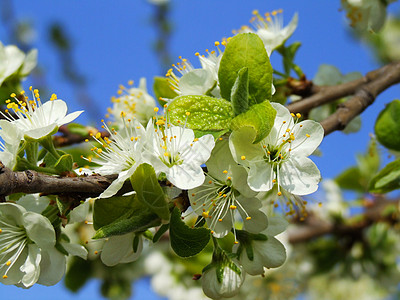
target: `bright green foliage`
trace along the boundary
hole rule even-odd
[[[58,159],[54,166],[55,169],[60,173],[71,171],[73,166],[73,159],[71,155],[69,154],[64,154]]]
[[[250,127],[254,129],[256,133],[255,138],[253,142],[258,143],[268,135],[271,130],[273,126],[276,115],[276,110],[270,105],[269,101],[265,101],[265,102],[251,106],[248,111],[239,115],[232,120],[231,125],[231,130],[237,130],[243,127]]]
[[[400,114],[400,100],[394,100],[388,104],[384,110],[380,113],[376,121],[375,126],[375,131],[378,141],[383,145],[389,149],[393,150],[400,151],[400,122],[399,118]]]
[[[163,191],[161,187],[158,182],[154,169],[151,165],[144,163],[139,166],[131,177],[130,180],[133,188],[136,192],[138,199],[147,206],[150,210],[158,215],[161,219],[168,220],[170,215],[167,201]]]
[[[136,195],[129,196],[125,196],[100,199],[96,200],[94,207],[94,227],[97,231],[94,237],[94,239],[107,237],[115,235],[120,235],[131,232],[139,232],[151,227],[158,226],[161,222],[157,215],[149,210],[146,205],[137,199]]]
[[[247,111],[249,105],[248,100],[249,78],[248,73],[248,69],[249,68],[245,67],[241,69],[240,69],[238,73],[238,75],[234,84],[232,88],[231,95],[231,100],[233,109],[235,116],[236,116]]]
[[[272,81],[272,73],[273,71],[264,45],[261,39],[256,34],[250,33],[242,33],[244,34],[239,34],[232,38],[227,45],[220,63],[218,74],[221,92],[221,95],[224,99],[231,100],[231,91],[234,85],[240,70],[245,67],[248,68],[249,84],[249,106],[271,99]]]
[[[370,192],[375,193],[386,193],[400,188],[400,158],[386,165],[371,181],[370,186]]]
[[[171,215],[170,226],[170,240],[172,249],[174,250],[176,254],[182,257],[188,257],[193,256],[197,254],[203,250],[207,245],[209,241],[210,237],[210,230],[203,228],[191,228],[184,223],[181,219],[181,214],[178,208],[174,208]]]
[[[191,129],[206,131],[220,131],[229,128],[230,122],[233,117],[233,110],[231,106],[231,103],[225,100],[202,95],[189,95],[187,96],[181,96],[172,101],[168,107],[168,117],[170,122],[176,125],[183,124],[187,117],[186,126]],[[186,112],[190,112],[190,116],[187,116]]]
[[[165,98],[172,99],[178,96],[176,92],[172,90],[167,78],[163,77],[154,77],[154,81],[153,88],[155,96],[160,105],[164,105],[166,103],[158,98],[161,98],[159,97]]]

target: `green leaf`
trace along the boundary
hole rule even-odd
[[[170,84],[169,83],[167,78],[163,77],[154,77],[154,80],[153,89],[157,100],[160,104],[162,107],[166,102],[159,99],[161,98],[159,97],[164,98],[172,99],[178,96],[178,94],[172,89]]]
[[[258,143],[269,134],[273,126],[276,115],[276,111],[271,105],[268,100],[264,102],[254,105],[250,107],[248,111],[237,116],[232,120],[231,125],[231,130],[237,130],[243,127],[250,127],[254,129],[256,133],[253,143]]]
[[[203,95],[189,95],[187,96],[182,96],[178,97],[169,104],[168,108],[169,110],[168,117],[171,123],[178,125],[186,122],[187,127],[194,130],[209,131],[220,131],[229,128],[230,123],[234,115],[231,103],[223,99],[211,97]],[[186,115],[187,112],[191,112],[189,116]]]
[[[92,275],[92,262],[89,260],[85,260],[79,257],[73,256],[71,260],[68,265],[68,270],[64,279],[64,284],[70,291],[74,292],[78,292],[82,288]]]
[[[360,192],[364,192],[365,190],[365,186],[362,182],[362,177],[361,175],[358,167],[352,167],[348,169],[347,169],[338,176],[335,179],[336,183],[343,189],[350,190],[352,190]]]
[[[84,137],[89,135],[89,131],[87,127],[81,124],[75,123],[71,123],[66,125],[70,133],[79,135]]]
[[[289,76],[292,68],[295,66],[294,61],[295,56],[297,52],[301,45],[301,43],[300,42],[296,42],[287,47],[281,46],[283,47],[278,48],[278,51],[282,54],[283,58],[283,62],[285,73],[285,74]]]
[[[389,149],[397,151],[400,151],[400,122],[399,118],[400,114],[400,100],[394,100],[386,106],[386,107],[379,115],[376,121],[375,126],[375,133],[379,142],[384,146]]]
[[[159,242],[158,241],[161,237],[169,228],[169,224],[163,224],[158,230],[155,234],[153,238],[153,243]]]
[[[64,154],[58,159],[54,166],[54,167],[57,171],[61,173],[69,171],[71,171],[73,166],[73,159],[71,155],[69,154]]]
[[[369,189],[371,193],[386,193],[400,188],[400,158],[386,165],[371,181]]]
[[[145,208],[137,211],[132,215],[131,213],[127,213],[115,221],[108,225],[104,226],[97,230],[95,235],[92,237],[95,239],[103,238],[115,235],[122,235],[131,232],[139,232],[144,231],[149,228],[160,225],[161,221],[156,214]]]
[[[96,200],[94,204],[93,220],[93,224],[95,231],[102,227],[110,224],[118,219],[126,213],[133,214],[135,210],[139,209],[143,206],[137,199],[135,195],[128,196],[115,196],[111,198],[101,198]]]
[[[237,35],[231,39],[227,45],[221,60],[218,73],[221,95],[224,99],[231,100],[231,90],[235,83],[239,70],[245,67],[248,67],[249,85],[249,106],[271,99],[272,73],[273,71],[264,44],[257,34],[249,33],[243,33]]]
[[[130,179],[133,188],[136,192],[138,199],[147,206],[150,210],[158,215],[161,219],[165,220],[169,220],[170,215],[167,201],[163,191],[160,185],[159,185],[157,177],[153,167],[146,163],[139,165]]]
[[[241,69],[240,69],[238,73],[238,75],[234,84],[232,88],[231,95],[231,100],[233,109],[235,116],[236,116],[247,111],[249,105],[248,100],[249,78],[248,73],[248,69],[249,68],[245,67]]]
[[[212,134],[213,135],[215,140],[216,140],[229,131],[228,129],[224,129],[226,130],[214,131],[210,131],[194,130],[195,138],[199,138],[203,136],[208,134]]]
[[[207,245],[210,239],[210,230],[203,228],[191,228],[184,223],[181,219],[181,214],[178,208],[175,207],[171,214],[170,229],[170,240],[172,249],[174,250],[176,254],[182,257],[188,257],[193,256],[197,254],[203,250]]]

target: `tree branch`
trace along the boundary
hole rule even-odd
[[[286,107],[292,112],[308,113],[311,109],[334,101],[346,96],[354,95],[351,99],[340,105],[337,111],[321,123],[325,130],[325,135],[337,130],[343,129],[354,117],[358,115],[374,102],[375,98],[383,91],[392,85],[400,82],[400,62],[395,62],[368,73],[362,78],[346,83],[334,86],[325,86],[312,90],[316,93],[303,99],[290,104]]]
[[[16,193],[26,193],[30,194],[35,193],[58,194],[78,194],[85,198],[90,197],[96,197],[106,189],[117,177],[117,175],[110,175],[106,176],[94,175],[83,177],[63,177],[48,175],[29,170],[19,172],[15,172],[6,167],[0,162],[0,200],[4,201],[4,197]]]

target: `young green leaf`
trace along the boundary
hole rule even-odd
[[[232,110],[231,103],[225,100],[202,95],[191,95],[187,96],[180,96],[170,103],[168,107],[169,111],[168,116],[170,122],[176,125],[183,124],[187,118],[186,125],[187,127],[194,130],[211,131],[220,131],[229,128],[230,122],[234,115]],[[186,112],[190,112],[190,116],[187,116]]]
[[[156,174],[153,167],[146,163],[145,163],[138,166],[136,170],[130,179],[133,188],[136,192],[138,199],[146,205],[151,211],[155,213],[161,218],[165,220],[169,220],[170,215],[167,201],[163,191],[161,187],[158,182]]]
[[[236,116],[247,111],[249,105],[248,100],[249,78],[248,73],[248,69],[249,68],[245,67],[241,69],[240,69],[238,73],[238,75],[234,84],[232,88],[231,95],[231,100],[233,109],[235,116]]]
[[[370,184],[369,191],[373,193],[386,193],[400,188],[400,158],[386,165],[371,181]]]
[[[243,127],[250,127],[254,129],[256,133],[253,143],[259,142],[267,136],[271,130],[273,126],[276,115],[276,111],[271,105],[268,100],[259,104],[256,104],[250,107],[248,111],[237,116],[232,120],[231,125],[231,130],[237,130]]]
[[[164,105],[165,101],[160,100],[160,97],[165,98],[172,99],[178,96],[178,94],[174,91],[173,90],[170,85],[167,78],[163,77],[154,77],[154,81],[153,88],[156,98],[160,104],[160,105]]]
[[[378,140],[382,145],[391,150],[400,151],[400,124],[399,120],[400,112],[400,100],[394,100],[386,106],[386,107],[379,115],[376,121],[375,126],[375,132]]]
[[[248,67],[249,85],[249,106],[271,99],[272,83],[272,75],[273,71],[264,44],[257,34],[249,33],[243,33],[237,35],[231,39],[227,45],[221,60],[218,73],[221,95],[224,99],[231,100],[231,91],[240,70],[245,67]]]
[[[208,243],[210,238],[210,230],[203,228],[191,228],[184,223],[181,219],[181,214],[178,208],[175,207],[171,214],[170,229],[170,240],[172,249],[174,250],[176,254],[182,257],[188,257],[196,255],[204,249]]]
[[[58,172],[62,173],[67,171],[71,171],[73,166],[73,160],[71,155],[69,154],[64,154],[58,159],[54,166],[54,167]]]

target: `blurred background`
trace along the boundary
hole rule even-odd
[[[262,14],[276,9],[283,9],[284,23],[288,23],[295,12],[299,12],[299,25],[289,42],[301,41],[302,45],[297,55],[296,62],[309,79],[313,79],[322,63],[334,65],[344,74],[355,71],[363,74],[400,57],[400,51],[377,51],[377,36],[366,37],[357,36],[351,28],[339,1],[253,0],[249,1],[235,0],[201,0],[134,0],[39,1],[23,0],[1,0],[0,5],[0,41],[4,44],[15,44],[26,52],[33,48],[39,49],[38,66],[24,83],[24,89],[32,85],[48,95],[54,93],[67,102],[70,111],[85,109],[85,113],[76,121],[84,124],[98,126],[119,86],[133,80],[137,86],[141,77],[147,78],[147,88],[152,95],[153,76],[164,76],[171,64],[177,62],[179,56],[189,59],[196,68],[200,66],[195,56],[196,52],[205,53],[205,49],[214,49],[214,43],[232,35],[232,30],[248,24],[254,9],[258,9]],[[400,88],[395,86],[380,95],[375,104],[367,109],[362,116],[363,127],[359,132],[348,135],[338,132],[329,135],[321,145],[322,156],[314,159],[324,178],[332,178],[349,166],[355,164],[354,153],[365,151],[377,116],[387,103],[399,97]],[[37,285],[26,291],[12,286],[0,286],[1,298],[14,299],[102,299],[99,281],[93,279],[75,295],[65,289],[62,282],[53,287],[44,287]],[[162,299],[153,292],[148,277],[135,282],[132,299]],[[400,11],[400,3],[393,3],[388,8],[389,15],[396,16]],[[280,61],[272,54],[271,61],[274,68],[281,68]],[[400,38],[393,33],[390,37],[399,43]]]

